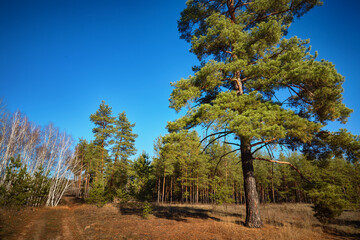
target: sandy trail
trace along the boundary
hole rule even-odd
[[[29,239],[38,240],[54,239],[57,240],[77,240],[84,239],[83,235],[83,231],[79,228],[76,222],[74,212],[74,208],[66,206],[58,206],[60,207],[48,208],[44,208],[38,211],[34,212],[34,215],[32,219],[18,235],[12,239],[25,240],[31,240]]]

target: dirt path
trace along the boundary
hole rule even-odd
[[[33,239],[38,240],[52,239],[59,240],[63,239],[69,240],[73,240],[84,239],[82,230],[77,226],[75,219],[74,212],[74,208],[66,206],[59,206],[61,207],[49,208],[44,208],[38,211],[34,212],[34,215],[32,219],[22,230],[18,235],[12,239],[27,240]]]

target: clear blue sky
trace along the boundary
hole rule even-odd
[[[153,1],[140,0],[134,1],[48,0],[44,1],[32,0],[0,0],[0,94],[11,111],[19,110],[26,114],[30,120],[44,126],[51,122],[77,139],[81,137],[91,140],[93,127],[88,117],[97,110],[102,99],[113,108],[114,115],[125,110],[130,121],[137,124],[134,130],[139,136],[135,144],[139,154],[143,150],[153,155],[153,140],[158,136],[167,132],[165,128],[167,121],[174,120],[177,116],[174,110],[168,108],[168,99],[171,92],[170,82],[176,81],[191,74],[191,67],[197,63],[196,58],[187,51],[191,47],[184,41],[179,39],[176,22],[185,6],[185,0]],[[342,0],[327,0],[324,5],[313,10],[293,24],[289,36],[296,35],[302,39],[310,38],[314,50],[318,50],[319,57],[333,62],[340,73],[346,77],[344,88],[344,102],[354,111],[346,127],[355,134],[360,134],[360,56],[360,40],[358,13],[360,6],[358,1]]]

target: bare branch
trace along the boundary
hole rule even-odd
[[[223,157],[224,157],[230,154],[239,150],[241,149],[239,148],[240,149],[236,149],[229,152],[225,154],[220,157],[218,162],[214,171],[214,173],[216,173],[218,165],[219,165]]]
[[[246,29],[253,24],[258,21],[261,21],[275,15],[284,13],[292,9],[290,8],[286,9],[281,11],[273,12],[267,15],[260,17],[256,18],[252,21],[247,24],[244,29]]]
[[[251,145],[251,147],[252,147],[262,144],[269,142],[271,142],[277,139],[275,138],[267,140],[266,140],[259,142],[256,143]]]
[[[276,140],[276,138],[272,138],[274,139],[267,140],[260,142],[256,143],[250,146],[253,147],[261,144],[265,144],[264,145],[259,147],[252,152],[253,155],[255,153],[264,147],[266,147],[270,144],[273,143],[274,140]]]
[[[234,23],[236,22],[235,11],[234,4],[233,0],[227,0],[227,4],[228,12],[230,16],[231,22]]]
[[[214,136],[219,134],[232,133],[228,131],[222,131],[224,132],[219,132],[208,135],[199,142],[201,143],[208,138],[212,136]]]
[[[266,146],[265,146],[268,153],[271,159],[274,159],[274,155],[272,149],[271,150],[267,144]]]
[[[224,144],[234,145],[240,147],[242,146],[239,144],[228,142],[224,142]]]
[[[302,100],[306,103],[310,105],[311,105],[311,103],[304,99],[303,96],[302,96],[297,92],[289,85],[286,86],[291,90]]]
[[[252,2],[248,2],[244,3],[243,1],[238,1],[238,2],[235,6],[234,8],[237,9],[239,7],[251,5],[249,4]]]
[[[312,92],[304,87],[297,85],[293,84],[289,84],[289,86],[295,87],[306,92],[311,96],[313,97],[314,95]]]
[[[241,81],[239,82],[245,82],[251,78],[247,77],[239,80]]]
[[[231,133],[233,132],[229,132],[227,133],[226,133],[223,135],[217,137],[209,142],[204,148],[202,152],[203,153],[207,148],[207,147],[217,140],[221,138],[230,134]]]
[[[273,163],[283,164],[288,165],[294,169],[301,177],[303,179],[310,183],[311,183],[310,180],[309,180],[303,176],[303,174],[292,164],[288,162],[279,161],[262,158],[256,157],[253,159],[258,160],[265,161]]]
[[[259,147],[252,152],[252,155],[264,147],[265,147],[270,144],[272,143],[270,142],[265,143],[263,146],[261,146]]]

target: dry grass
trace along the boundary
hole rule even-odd
[[[288,203],[286,204],[269,204],[261,205],[261,213],[262,219],[265,225],[275,229],[279,234],[273,237],[269,236],[265,239],[274,239],[278,240],[285,239],[313,239],[314,237],[320,239],[360,239],[360,211],[345,211],[342,215],[325,226],[320,223],[313,215],[313,212],[310,204],[296,204]],[[242,225],[244,224],[246,211],[245,205],[226,205],[222,206],[206,205],[164,205],[159,207],[168,208],[176,208],[168,211],[176,212],[183,208],[184,216],[194,215],[197,216],[207,215],[209,219],[224,223]]]
[[[135,204],[124,205],[108,204],[101,208],[91,205],[79,204],[68,207],[50,208],[45,208],[34,210],[27,210],[18,212],[0,211],[2,219],[10,217],[11,221],[2,224],[3,228],[0,232],[0,239],[36,239],[33,235],[42,235],[37,239],[47,239],[47,235],[59,239],[82,239],[272,239],[276,240],[291,239],[360,239],[360,212],[346,212],[324,228],[312,215],[311,205],[301,204],[269,204],[261,206],[261,213],[265,226],[260,229],[250,229],[243,226],[245,218],[245,206],[232,205],[224,206],[202,205],[154,205],[148,220],[142,218],[141,204]],[[44,226],[35,231],[31,228],[24,228],[24,226],[37,226],[38,221],[45,222]]]

